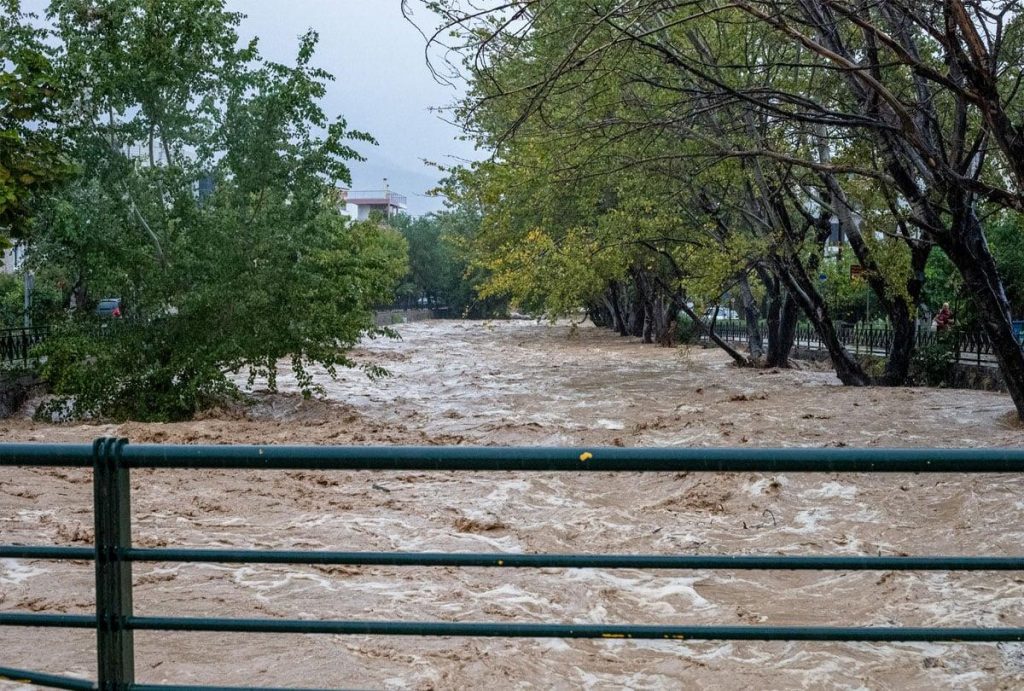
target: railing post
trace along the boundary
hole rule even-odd
[[[133,632],[126,628],[126,619],[132,615],[132,574],[131,563],[122,559],[125,550],[131,547],[131,516],[129,471],[121,462],[121,450],[127,441],[123,439],[103,438],[95,441],[93,446],[94,464],[95,561],[97,625],[98,683],[101,690],[126,691],[134,681],[134,661]]]

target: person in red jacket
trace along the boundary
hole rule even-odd
[[[954,323],[954,318],[948,302],[944,304],[935,318],[936,328],[937,331],[944,331],[951,327]]]

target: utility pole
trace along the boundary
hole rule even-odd
[[[24,281],[24,305],[23,324],[26,329],[31,328],[31,317],[30,312],[32,297],[32,292],[34,288],[34,274],[26,268],[23,273]]]

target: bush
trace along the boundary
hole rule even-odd
[[[20,277],[10,274],[0,274],[0,328],[15,328],[23,325],[23,288]]]
[[[274,390],[279,360],[288,358],[299,389],[305,396],[319,390],[310,372],[310,365],[320,365],[332,376],[338,367],[358,366],[345,354],[364,335],[390,335],[394,332],[374,326],[373,303],[389,297],[390,288],[405,271],[405,243],[395,231],[368,223],[349,224],[334,213],[310,225],[306,236],[293,231],[294,244],[276,243],[277,256],[265,249],[268,260],[256,266],[229,237],[205,245],[197,232],[187,252],[177,254],[178,268],[191,274],[188,289],[173,294],[170,308],[159,309],[156,299],[140,306],[127,319],[100,319],[87,312],[58,323],[37,350],[45,359],[42,373],[57,398],[43,416],[57,409],[72,417],[173,421],[188,419],[197,412],[239,395],[229,373],[248,370],[251,380],[262,376]],[[378,367],[363,365],[371,376],[381,373]],[[176,280],[168,271],[167,282]]]
[[[691,318],[684,312],[680,311],[677,316],[677,332],[678,342],[681,344],[695,343],[699,340],[700,330]]]
[[[24,276],[20,274],[0,274],[0,328],[21,328],[24,324]],[[31,296],[30,317],[32,326],[44,326],[59,318],[63,313],[63,296],[58,287],[44,277],[37,276]]]
[[[373,140],[325,112],[319,104],[331,75],[311,64],[318,36],[312,30],[301,37],[293,67],[260,59],[254,43],[237,53],[236,15],[224,11],[222,0],[128,4],[134,11],[114,13],[97,24],[88,23],[67,3],[52,3],[69,68],[81,67],[90,88],[74,92],[74,140],[75,175],[39,205],[27,259],[58,286],[79,286],[94,298],[114,296],[126,299],[126,319],[99,320],[81,303],[76,315],[57,319],[52,335],[37,349],[59,408],[66,416],[178,421],[237,392],[231,381],[237,371],[275,387],[279,361],[289,360],[297,386],[306,396],[319,390],[312,374],[314,365],[333,375],[339,367],[360,366],[345,354],[363,337],[393,333],[375,326],[372,307],[389,302],[407,269],[407,242],[397,231],[376,222],[352,222],[340,211],[337,186],[351,184],[347,161],[360,159],[351,142]],[[165,156],[155,157],[152,138],[148,166],[125,154],[145,144],[156,110],[161,114],[159,147]],[[107,112],[112,92],[118,94],[101,137],[96,136],[92,112]],[[380,374],[380,367],[362,365],[370,375]],[[125,71],[107,69],[112,62],[125,66]]]
[[[99,323],[79,320],[61,324],[40,348],[47,356],[41,372],[57,396],[37,411],[37,416],[47,420],[55,413],[76,418],[136,419],[142,421],[172,421],[188,419],[197,412],[238,397],[238,390],[214,364],[190,357],[180,342],[175,342],[165,325],[124,322]]]
[[[917,347],[911,365],[911,379],[915,384],[927,386],[948,386],[952,384],[952,376],[954,371],[956,342],[956,331],[950,330],[936,335],[936,339]]]

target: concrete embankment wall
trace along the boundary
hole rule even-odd
[[[22,370],[0,370],[0,419],[11,417],[20,409],[34,389],[40,386],[42,382],[36,374]]]
[[[997,367],[978,366],[961,362],[954,364],[950,384],[951,388],[976,390],[1008,392],[1001,373]],[[793,356],[799,359],[817,362],[829,362],[830,356],[826,351],[805,348],[795,347],[793,351]],[[869,370],[882,368],[881,358],[872,358],[868,356],[860,356],[856,358]]]

